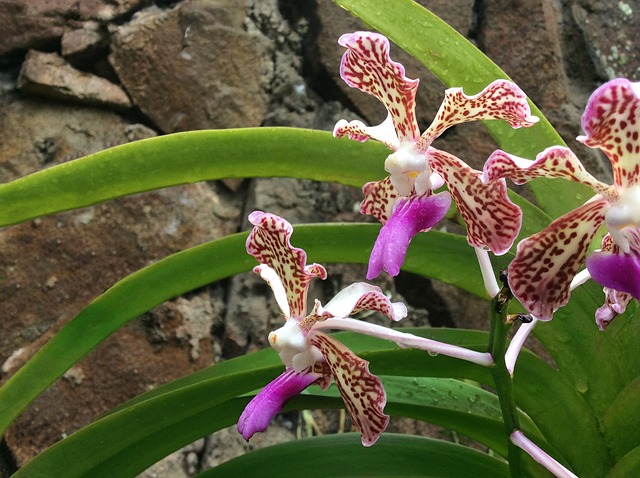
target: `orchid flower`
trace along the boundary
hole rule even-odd
[[[306,252],[290,245],[293,228],[286,220],[274,215],[257,211],[248,216],[254,227],[247,240],[247,251],[262,264],[254,268],[254,272],[259,273],[272,289],[285,319],[285,325],[269,335],[269,342],[278,352],[286,367],[285,372],[264,388],[248,405],[239,419],[238,428],[245,439],[249,439],[256,431],[265,431],[270,421],[288,400],[314,383],[326,389],[334,379],[349,412],[354,426],[361,433],[363,446],[371,446],[386,427],[389,419],[383,412],[386,395],[380,380],[368,371],[368,362],[358,357],[340,342],[313,327],[323,321],[333,318],[343,318],[362,310],[380,311],[396,322],[406,316],[406,307],[401,303],[392,303],[378,287],[362,283],[353,284],[343,290],[324,306],[317,299],[311,313],[307,314],[306,300],[309,283],[315,277],[326,279],[326,269],[320,264],[306,265]]]
[[[562,178],[581,183],[590,187],[597,194],[579,207],[555,220],[544,230],[520,242],[515,260],[509,265],[508,280],[514,294],[527,310],[540,320],[547,321],[552,318],[554,311],[566,304],[569,299],[572,282],[581,266],[585,263],[590,277],[605,287],[605,304],[596,311],[596,321],[602,331],[616,315],[623,313],[631,298],[640,298],[640,83],[632,83],[625,79],[615,79],[604,84],[591,95],[582,119],[582,127],[586,134],[577,138],[587,146],[602,150],[612,164],[614,183],[610,185],[602,183],[589,174],[574,154],[565,147],[551,147],[539,154],[534,162],[497,151],[486,161],[483,178],[486,183],[509,177],[515,184],[522,184],[537,177]],[[587,257],[588,249],[599,228],[604,222],[608,231],[603,240],[601,249]]]
[[[365,197],[360,212],[376,217],[383,225],[371,254],[367,278],[372,279],[385,270],[392,276],[398,275],[411,240],[419,231],[427,231],[442,219],[449,209],[452,196],[467,226],[468,243],[477,248],[490,250],[499,255],[508,251],[519,232],[522,211],[509,200],[505,182],[482,183],[480,173],[449,153],[433,148],[430,144],[449,127],[463,122],[496,119],[506,120],[513,128],[533,125],[539,118],[531,115],[524,93],[514,84],[505,80],[494,81],[476,96],[466,96],[459,87],[446,90],[444,100],[433,122],[425,132],[420,134],[414,110],[418,80],[406,78],[404,67],[389,58],[389,40],[382,35],[369,32],[356,32],[340,36],[339,44],[347,48],[341,62],[340,75],[348,85],[378,98],[388,110],[387,119],[378,126],[368,127],[360,121],[340,120],[335,126],[333,135],[363,142],[371,138],[383,142],[392,152],[385,161],[385,169],[390,175],[383,180],[366,184],[363,189]],[[433,193],[446,182],[450,192]]]
[[[247,405],[238,422],[238,430],[247,441],[255,432],[266,430],[270,421],[282,408],[288,400],[314,383],[326,390],[333,378],[338,388],[355,427],[361,434],[363,446],[373,445],[387,425],[389,418],[382,412],[386,402],[386,394],[379,379],[368,371],[368,362],[358,357],[336,339],[322,332],[324,330],[347,330],[392,341],[403,347],[411,347],[466,360],[485,366],[494,365],[491,355],[448,344],[349,318],[349,316],[363,310],[380,311],[395,322],[406,316],[407,310],[403,303],[392,303],[378,287],[364,283],[355,283],[345,288],[324,306],[317,299],[311,313],[306,311],[307,292],[310,281],[315,277],[326,279],[326,270],[321,264],[306,265],[306,252],[289,244],[294,229],[285,219],[257,210],[248,217],[254,227],[247,240],[247,251],[262,263],[254,268],[273,290],[277,302],[285,318],[285,325],[268,335],[270,344],[279,354],[287,369],[281,375],[269,384]]]

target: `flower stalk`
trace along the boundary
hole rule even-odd
[[[491,300],[491,326],[489,340],[489,352],[494,359],[494,366],[490,370],[499,400],[504,423],[505,435],[509,438],[515,431],[520,429],[513,389],[513,380],[506,363],[505,356],[507,345],[507,335],[512,323],[508,316],[508,304],[512,295],[504,277],[502,290]],[[509,439],[508,444],[508,461],[512,477],[516,478],[523,476],[520,448]]]

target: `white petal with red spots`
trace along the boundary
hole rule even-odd
[[[306,253],[301,249],[291,246],[290,239],[294,229],[289,222],[278,216],[260,211],[255,211],[249,215],[249,221],[255,226],[248,237],[246,244],[247,251],[257,259],[261,264],[265,264],[274,270],[280,279],[285,290],[291,316],[296,317],[301,317],[305,315],[307,293],[309,282],[315,277],[326,279],[326,271],[323,266],[316,264],[306,265]]]
[[[481,173],[467,166],[464,162],[452,155],[434,148],[430,148],[428,153],[433,169],[443,177],[449,188],[458,209],[467,226],[467,239],[472,246],[489,248],[493,253],[499,255],[507,252],[517,236],[520,228],[522,217],[522,212],[508,197],[506,184],[504,180],[496,180],[487,184],[483,183]]]
[[[596,192],[611,198],[617,195],[615,189],[597,180],[589,173],[571,150],[565,147],[555,146],[546,149],[538,154],[535,161],[529,160],[512,155],[500,150],[494,152],[485,163],[483,171],[483,181],[488,182],[498,179],[507,178],[519,185],[540,177],[551,178],[560,178],[584,184],[590,187]]]
[[[427,130],[423,133],[416,147],[418,151],[425,152],[432,142],[451,126],[467,122],[474,121],[497,119],[506,121],[514,128],[526,127],[534,125],[538,121],[537,117],[532,115],[524,92],[515,84],[506,80],[496,80],[490,84],[482,91],[476,95],[470,96],[465,95],[462,88],[450,88],[445,91],[445,97],[434,120]]]
[[[399,141],[415,141],[419,136],[419,131],[415,115],[415,96],[419,81],[406,77],[403,65],[393,61],[389,55],[389,42],[386,37],[379,34],[368,32],[356,32],[340,36],[338,43],[347,49],[342,58],[340,70],[341,77],[349,86],[356,88],[377,98],[384,104],[394,123]]]
[[[627,79],[620,78],[605,83],[592,94],[582,119],[582,127],[586,134],[577,138],[588,146],[601,149],[611,161],[615,186],[626,188],[639,182],[640,172],[640,83],[630,83]]]
[[[334,379],[349,413],[354,427],[361,433],[361,438],[363,446],[370,446],[375,443],[388,424],[390,418],[383,412],[386,401],[386,393],[379,378],[369,372],[368,362],[358,357],[345,346],[333,338],[320,332],[315,332],[311,342],[320,350],[331,370]]]
[[[523,240],[518,245],[516,258],[511,262],[508,271],[509,284],[514,295],[521,302],[528,312],[542,320],[551,320],[554,311],[566,304],[569,298],[571,281],[584,262],[588,248],[604,218],[608,202],[603,199],[597,199],[583,205],[552,222],[546,229]]]

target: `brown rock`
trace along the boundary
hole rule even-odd
[[[94,56],[108,44],[107,33],[97,22],[87,22],[83,24],[82,28],[64,31],[61,41],[61,50],[62,56],[71,60],[80,60],[90,58]]]
[[[0,3],[0,57],[9,54],[33,48],[39,48],[53,45],[63,32],[65,22],[62,13],[72,7],[73,0],[61,0],[55,1],[39,0],[32,2],[25,2],[21,0],[5,0]]]
[[[556,2],[552,0],[539,0],[524,2],[513,2],[509,0],[492,0],[484,2],[483,20],[479,29],[479,39],[483,51],[507,73],[525,92],[529,96],[558,131],[568,146],[578,154],[592,174],[604,179],[608,179],[608,169],[601,157],[575,140],[580,131],[580,120],[588,95],[593,87],[589,85],[583,85],[582,79],[575,88],[567,75],[563,58],[563,37],[560,27],[564,18]],[[587,86],[587,95],[582,96],[575,94],[577,89]]]
[[[84,20],[97,20],[103,22],[109,22],[131,13],[139,9],[146,4],[151,3],[147,0],[81,0],[76,3],[79,17]]]
[[[245,33],[241,27],[242,16],[227,13],[244,11],[244,2],[237,0],[222,2],[193,1],[189,0],[170,11],[146,10],[136,17],[132,22],[120,27],[114,39],[110,59],[123,84],[138,107],[164,132],[212,128],[249,127],[261,125],[267,109],[267,99],[261,88],[261,63],[265,58],[267,44],[261,36]]]
[[[637,47],[637,35],[640,30],[640,7],[637,2],[631,1],[607,2],[592,0],[583,0],[573,5],[574,17],[584,36],[590,54],[597,71],[601,79],[606,80],[618,77],[627,77],[633,81],[640,79],[640,58]]]
[[[513,2],[509,0],[489,0],[484,2],[483,20],[480,36],[481,49],[510,76],[544,112],[560,108],[568,100],[568,85],[563,66],[559,26],[560,14],[552,0],[538,0],[523,2]],[[518,31],[518,37],[514,36],[514,31]]]
[[[156,191],[21,224],[0,231],[0,306],[3,311],[3,333],[0,339],[0,359],[4,378],[23,363],[56,331],[101,293],[128,274],[174,252],[237,231],[241,197],[228,193],[224,187],[199,183]],[[221,321],[223,306],[221,286],[213,286],[161,306],[114,334],[47,391],[13,424],[5,438],[21,464],[47,446],[93,420],[121,402],[152,387],[209,365],[219,349],[210,334],[211,327]],[[75,107],[53,102],[14,99],[0,104],[4,114],[0,116],[0,181],[7,181],[54,164],[153,133],[141,126],[131,125],[111,112]]]
[[[82,20],[97,20],[103,22],[108,22],[134,11],[142,6],[147,0],[1,0],[0,5],[0,57],[11,54],[25,51],[29,49],[38,49],[53,48],[64,32],[66,27],[79,27]]]
[[[26,93],[39,96],[91,105],[98,105],[121,110],[130,108],[132,103],[121,88],[105,79],[76,69],[55,53],[46,53],[30,50],[23,64],[18,82],[19,88]]]

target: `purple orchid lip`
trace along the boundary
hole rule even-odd
[[[379,275],[383,269],[391,276],[397,276],[404,261],[410,242],[418,232],[429,229],[440,221],[447,213],[451,204],[451,196],[447,191],[434,195],[399,199],[395,210],[380,232],[371,253],[367,275],[367,279],[371,280]]]
[[[629,254],[619,254],[604,252],[595,252],[588,257],[586,263],[589,272],[594,280],[605,287],[629,294],[637,300],[640,300],[640,257]]]
[[[283,406],[293,397],[300,393],[319,378],[319,374],[309,372],[305,373],[296,373],[293,369],[288,369],[262,389],[249,403],[244,410],[239,419],[237,427],[245,440],[249,440],[255,433],[265,431],[273,417],[282,410]]]

